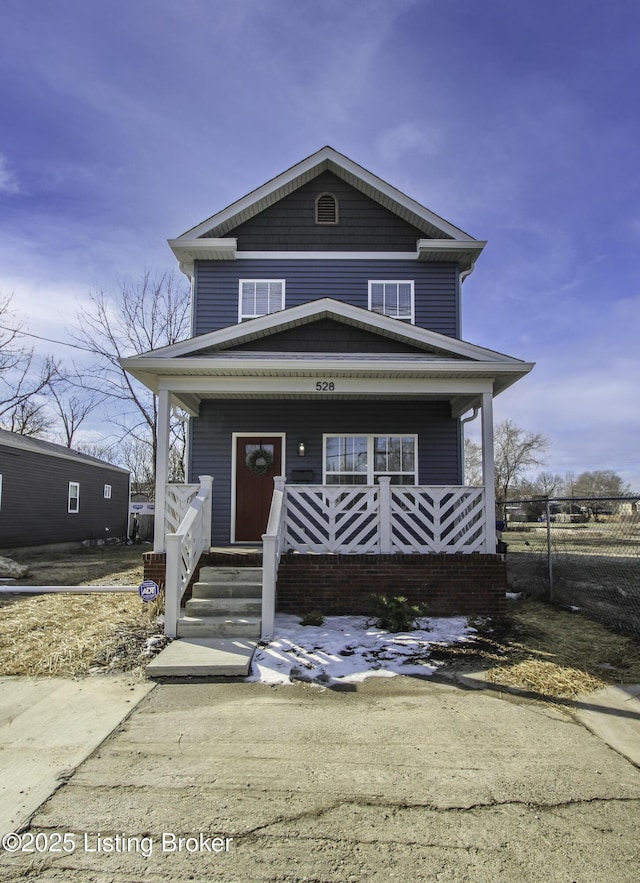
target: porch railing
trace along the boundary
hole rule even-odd
[[[200,485],[174,485],[169,487],[196,489],[196,493],[192,495],[182,519],[174,532],[167,533],[166,538],[165,624],[165,635],[176,637],[177,625],[180,614],[181,600],[197,565],[204,549],[209,547],[211,539],[212,476],[200,476]]]
[[[389,477],[382,477],[375,486],[317,485],[296,485],[286,487],[284,523],[284,549],[305,553],[370,554],[395,553],[465,553],[495,551],[487,548],[487,539],[484,488],[460,486],[411,486],[391,485]]]
[[[285,480],[282,476],[274,479],[274,490],[266,533],[262,536],[263,544],[262,593],[261,638],[264,640],[273,637],[275,616],[276,596],[276,587],[278,568],[284,545],[285,504]]]
[[[171,483],[165,485],[165,519],[164,530],[165,534],[171,533],[175,533],[178,529],[191,503],[199,493],[200,485],[195,483],[189,484]]]

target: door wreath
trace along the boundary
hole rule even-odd
[[[273,455],[267,449],[260,447],[251,453],[247,459],[247,466],[254,474],[263,476],[268,474],[273,465]]]

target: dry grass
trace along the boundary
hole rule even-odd
[[[514,686],[548,698],[573,697],[612,683],[640,683],[640,643],[617,634],[588,619],[533,600],[513,603],[508,623],[489,623],[480,629],[474,642],[439,648],[433,656],[451,664],[483,667],[487,681],[497,685]],[[134,670],[146,663],[145,646],[148,638],[160,632],[155,620],[160,606],[143,604],[136,594],[48,595],[0,600],[0,674],[81,676],[95,670]],[[46,556],[12,556],[33,569],[24,585],[138,584],[142,577],[141,554],[146,547],[106,547]]]
[[[517,604],[506,632],[495,636],[485,632],[479,641],[479,657],[487,667],[486,680],[491,683],[513,686],[549,697],[571,698],[581,693],[587,693],[609,684],[640,683],[640,644],[632,639],[616,634],[603,626],[579,615],[556,609],[541,602],[525,601]]]
[[[0,611],[0,674],[5,675],[39,675],[80,676],[96,670],[129,671],[141,666],[148,660],[145,650],[148,638],[162,631],[156,622],[158,606],[144,604],[135,593],[78,595],[58,594],[13,597],[5,595]],[[142,577],[141,547],[104,547],[44,555],[13,555],[15,559],[30,565],[32,572],[30,577],[19,582],[24,585],[136,585]]]

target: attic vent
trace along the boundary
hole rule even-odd
[[[316,223],[321,224],[336,224],[338,221],[338,206],[336,198],[331,194],[327,193],[323,193],[316,199]]]

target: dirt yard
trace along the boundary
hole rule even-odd
[[[519,688],[548,699],[571,696],[612,683],[640,683],[640,644],[583,617],[534,600],[510,602],[510,616],[503,622],[478,622],[476,640],[455,646],[435,648],[431,656],[448,668],[468,667],[485,669],[487,679],[497,685]],[[129,671],[141,674],[151,654],[165,644],[158,623],[159,605],[144,605],[136,594],[89,594],[9,595],[0,593],[0,674],[80,676],[103,671]],[[142,578],[142,553],[148,546],[121,546],[84,549],[53,554],[14,553],[13,559],[30,567],[31,574],[20,583],[24,585],[138,585]]]
[[[141,671],[153,650],[166,642],[157,623],[158,605],[145,605],[135,593],[17,595],[0,592],[0,674],[5,675],[37,675],[80,676],[103,671]],[[17,581],[16,585],[138,585],[142,579],[142,556],[145,546],[105,546],[57,552],[5,552],[7,556],[30,568],[29,576]]]

